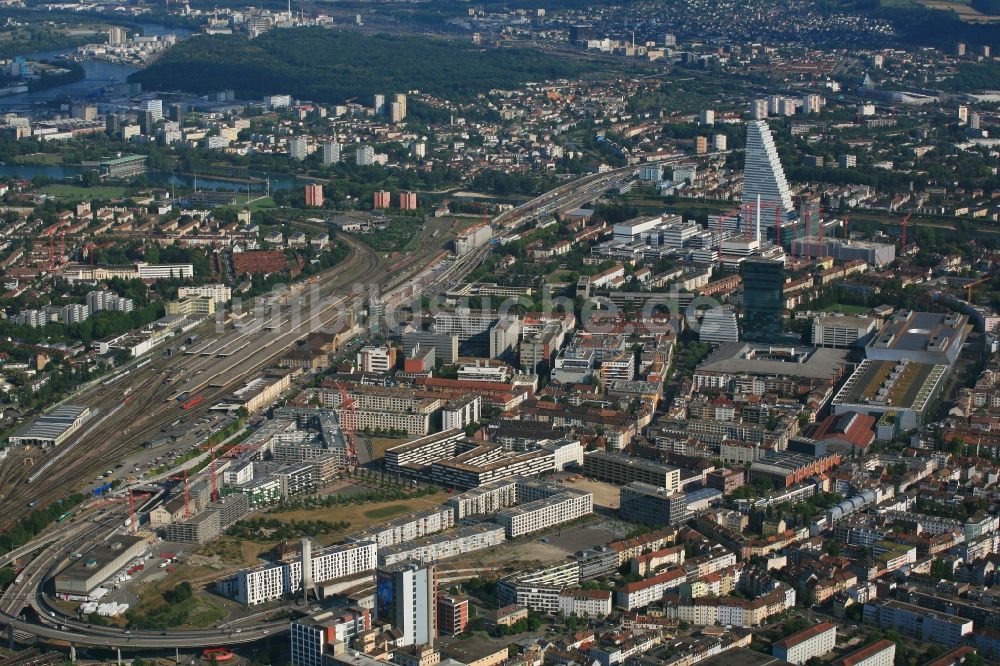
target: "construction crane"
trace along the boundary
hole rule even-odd
[[[907,246],[907,229],[912,213],[908,213],[903,219],[901,223],[902,232],[901,233],[901,255],[905,255]]]
[[[992,276],[988,276],[967,283],[963,285],[966,290],[967,297],[966,300],[971,304],[973,301],[973,292],[975,287],[988,282],[992,280]]]

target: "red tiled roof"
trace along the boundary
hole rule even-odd
[[[837,666],[852,666],[896,644],[894,642],[886,639],[881,639],[867,646],[853,652],[845,656],[834,664]],[[937,662],[931,662],[924,666],[930,666]]]
[[[824,622],[812,626],[774,643],[774,647],[778,647],[787,649],[819,635],[831,629],[835,629],[836,625]]]

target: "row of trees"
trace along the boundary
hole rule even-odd
[[[289,540],[309,536],[322,536],[344,531],[350,527],[351,523],[347,521],[303,520],[284,521],[273,518],[260,517],[241,520],[236,523],[227,530],[228,534],[239,539],[264,542]]]

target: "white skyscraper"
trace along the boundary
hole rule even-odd
[[[405,561],[385,568],[379,568],[376,573],[376,611],[378,618],[391,622],[402,634],[402,645],[424,645],[432,642],[437,633],[436,612],[436,565]]]
[[[794,211],[790,189],[783,170],[771,132],[766,122],[762,120],[748,122],[743,191],[742,200],[744,207],[748,206],[752,209],[756,209],[759,196],[761,203],[761,213],[765,226],[774,226],[774,210],[777,206],[786,215]]]
[[[289,157],[292,159],[300,161],[306,159],[308,152],[308,145],[307,140],[303,137],[292,137],[288,142]]]
[[[384,94],[375,94],[373,100],[373,107],[375,114],[381,115],[385,115],[386,111],[386,99]]]
[[[355,153],[355,160],[357,165],[372,165],[374,162],[374,149],[369,146],[359,146]]]
[[[325,167],[340,162],[342,153],[342,145],[338,142],[333,141],[324,143],[322,147],[323,153],[323,163]]]
[[[163,111],[162,100],[158,99],[151,99],[145,101],[143,110],[151,114],[153,120],[156,121],[163,119]]]

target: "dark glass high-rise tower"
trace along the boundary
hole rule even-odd
[[[741,265],[741,274],[743,286],[743,300],[744,310],[741,328],[741,338],[747,341],[765,343],[781,343],[783,338],[782,318],[784,309],[783,287],[785,279],[784,265],[782,261],[758,259],[745,260]]]

